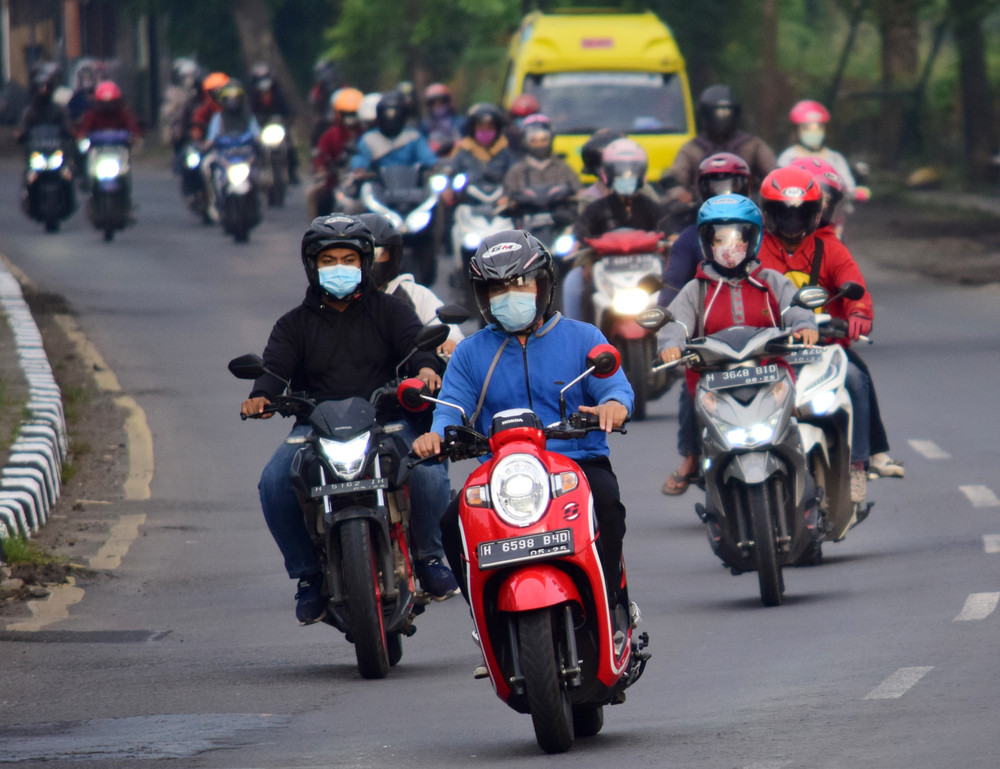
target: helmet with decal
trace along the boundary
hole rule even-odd
[[[828,226],[837,213],[838,208],[844,197],[844,185],[841,177],[831,164],[821,158],[810,156],[802,156],[791,161],[788,166],[800,168],[812,174],[819,184],[823,196],[821,213],[818,226],[820,228]]]
[[[766,229],[788,247],[795,248],[817,228],[822,209],[822,194],[819,184],[809,172],[791,165],[776,169],[766,176],[761,185],[762,212]]]
[[[555,275],[552,257],[542,243],[526,230],[506,230],[485,237],[470,262],[470,274],[474,293],[480,312],[487,323],[500,325],[491,308],[491,298],[508,291],[535,285],[535,316],[520,329],[506,329],[512,331],[530,328],[541,319],[549,316],[555,288]]]
[[[749,198],[736,194],[726,194],[713,197],[704,203],[699,210],[697,218],[697,228],[703,256],[719,273],[727,277],[735,277],[745,273],[748,266],[756,258],[762,238],[763,224],[760,210]]]

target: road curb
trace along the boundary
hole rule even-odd
[[[20,536],[29,537],[45,524],[61,490],[61,471],[68,449],[67,433],[61,392],[56,382],[43,345],[41,335],[23,295],[20,284],[4,264],[0,263],[0,304],[14,336],[20,366],[29,388],[28,400],[17,438],[11,446],[6,466],[0,470],[0,533],[9,538]],[[0,548],[0,562],[4,561]]]

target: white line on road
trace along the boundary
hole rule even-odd
[[[1000,534],[989,534],[983,536],[985,552],[988,553],[1000,553]]]
[[[959,490],[968,498],[974,507],[991,507],[1000,506],[1000,499],[996,495],[989,487],[981,485],[968,485],[966,486],[959,486]]]
[[[958,621],[981,620],[987,618],[997,607],[1000,602],[1000,592],[993,592],[989,593],[978,593],[970,594],[967,598],[964,606],[959,615],[954,618],[954,621]]]
[[[934,667],[906,667],[898,670],[890,676],[877,687],[863,698],[867,700],[899,698],[911,688]]]
[[[927,459],[937,460],[938,459],[950,459],[952,456],[936,445],[933,441],[927,440],[909,440],[908,442],[911,447]]]

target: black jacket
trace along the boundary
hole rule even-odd
[[[292,391],[304,391],[318,400],[343,399],[350,397],[369,398],[372,392],[395,377],[396,367],[412,348],[416,336],[422,326],[413,309],[398,298],[367,288],[341,312],[324,304],[318,287],[310,286],[301,305],[281,317],[274,325],[263,355],[264,364],[278,376],[291,380]],[[274,377],[266,374],[255,381],[251,397],[273,397],[283,392],[285,386]],[[404,373],[415,373],[423,366],[442,372],[442,364],[434,352],[418,352],[410,359]]]
[[[663,214],[661,205],[644,194],[635,195],[630,209],[626,211],[625,205],[617,194],[609,194],[603,198],[596,200],[585,208],[574,227],[574,234],[578,241],[588,238],[595,238],[613,230],[624,227],[647,231],[657,231],[657,226]]]

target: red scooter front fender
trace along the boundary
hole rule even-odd
[[[538,563],[526,567],[515,572],[506,578],[500,588],[498,598],[498,609],[507,612],[525,612],[574,601],[582,606],[583,602],[578,590],[570,576],[564,571],[546,563]]]

